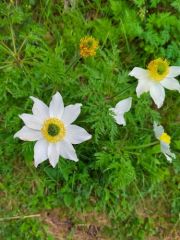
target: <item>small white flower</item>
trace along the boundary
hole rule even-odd
[[[159,58],[152,61],[148,64],[147,70],[142,68],[136,67],[128,74],[131,76],[133,76],[138,79],[138,84],[136,90],[137,95],[139,98],[141,94],[149,91],[151,96],[153,100],[159,109],[162,106],[165,98],[165,92],[164,87],[170,90],[178,90],[180,93],[180,85],[177,79],[174,78],[179,75],[180,75],[180,67],[178,66],[169,66],[168,62],[167,61],[160,58]]]
[[[69,160],[78,161],[78,159],[74,148],[72,144],[78,144],[91,138],[91,135],[84,129],[76,125],[72,124],[77,118],[80,113],[81,109],[81,104],[70,105],[64,108],[63,98],[58,91],[52,98],[49,107],[40,100],[34,97],[30,97],[34,102],[32,110],[32,114],[23,114],[19,116],[23,121],[25,125],[21,130],[17,132],[14,136],[27,141],[36,141],[34,148],[34,153],[35,167],[36,167],[45,160],[49,159],[51,165],[55,167],[58,162],[60,156]]]
[[[112,115],[117,123],[117,124],[125,126],[126,124],[126,122],[124,118],[124,114],[130,110],[132,103],[132,97],[128,97],[130,98],[127,98],[118,102],[115,107],[116,108],[110,108],[109,110],[113,112],[113,115]]]
[[[163,126],[159,125],[159,127],[155,121],[154,123],[154,131],[156,138],[160,141],[161,151],[166,157],[166,159],[170,162],[172,162],[172,158],[176,158],[175,154],[171,152],[170,147],[171,138],[168,134],[164,132],[164,130]]]

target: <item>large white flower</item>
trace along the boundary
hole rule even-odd
[[[164,88],[166,88],[170,90],[178,90],[180,93],[180,85],[177,79],[174,78],[179,75],[180,75],[180,67],[178,66],[169,66],[168,62],[167,61],[160,58],[159,58],[152,61],[148,64],[147,70],[142,68],[136,67],[128,74],[131,76],[133,76],[138,79],[138,84],[136,90],[137,95],[139,98],[141,94],[149,91],[151,96],[158,108],[160,108],[163,104],[165,97],[165,92]]]
[[[71,105],[64,107],[63,99],[58,91],[52,98],[49,107],[40,100],[34,97],[30,98],[35,102],[32,109],[32,114],[23,114],[19,116],[23,121],[25,125],[21,130],[17,132],[14,136],[27,141],[36,141],[34,148],[34,153],[35,167],[36,167],[45,160],[49,159],[51,165],[55,167],[58,162],[60,156],[69,160],[78,161],[78,159],[74,148],[72,144],[78,144],[91,138],[91,135],[84,129],[76,125],[72,124],[77,118],[80,113],[81,109],[81,104],[77,104]]]
[[[125,117],[124,119],[124,114],[130,110],[132,103],[132,97],[128,97],[130,98],[127,98],[118,102],[115,107],[116,108],[110,108],[109,110],[113,112],[113,115],[112,115],[117,123],[117,124],[125,126],[126,124]]]
[[[176,158],[175,154],[171,152],[170,147],[171,138],[168,134],[164,132],[164,130],[163,126],[159,125],[159,127],[155,121],[154,123],[154,131],[156,138],[160,141],[161,151],[166,157],[166,159],[170,162],[172,162],[172,158]]]

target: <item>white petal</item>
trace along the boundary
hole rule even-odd
[[[66,126],[70,124],[76,120],[80,113],[82,104],[77,104],[73,105],[70,105],[66,107],[65,106],[64,112],[61,119],[65,124]]]
[[[117,114],[124,114],[124,113],[129,111],[131,107],[132,103],[132,97],[128,97],[130,98],[127,98],[118,102],[115,107],[114,112]]]
[[[22,128],[20,128],[22,129],[18,131],[14,136],[14,138],[18,137],[19,138],[22,140],[27,141],[34,141],[42,139],[42,135],[40,131],[34,130],[29,128],[25,126]]]
[[[166,157],[169,162],[172,162],[173,157],[175,159],[176,158],[175,154],[171,152],[170,147],[170,145],[163,142],[163,141],[159,141],[161,142],[161,150],[162,152]]]
[[[67,128],[67,132],[66,137],[67,141],[73,144],[78,144],[85,141],[89,140],[92,136],[83,128],[80,127],[76,125],[69,125]]]
[[[42,139],[42,140],[37,141],[34,147],[34,162],[35,160],[34,164],[36,168],[39,164],[48,159],[48,142],[46,140]]]
[[[159,84],[152,84],[150,88],[150,94],[151,96],[158,108],[160,108],[163,104],[165,97],[165,92],[163,87]]]
[[[136,88],[136,92],[138,97],[145,92],[148,92],[150,88],[152,81],[152,80],[149,75],[148,70],[143,69],[143,68],[136,67],[128,74],[131,76],[133,76],[138,79],[138,84]]]
[[[165,156],[168,162],[169,161],[171,164],[173,159],[171,158],[173,157],[171,157],[164,153]]]
[[[54,167],[57,165],[59,158],[58,143],[49,143],[48,148],[48,157],[51,165]]]
[[[78,159],[74,148],[71,143],[70,143],[66,141],[62,141],[58,143],[59,153],[63,158],[75,161],[76,163],[78,160]]]
[[[180,85],[177,79],[173,78],[165,78],[164,80],[159,83],[163,84],[161,85],[170,90],[176,90],[180,91]]]
[[[137,67],[133,68],[133,69],[129,74],[129,75],[134,77],[138,79],[146,79],[148,75],[148,71],[144,69],[139,67]]]
[[[114,114],[113,116],[117,124],[125,126],[126,124],[126,122],[124,118],[124,113],[128,112],[130,110],[132,103],[132,97],[130,97],[121,101],[116,104],[115,108],[110,108],[109,110],[113,112]]]
[[[179,75],[180,75],[180,66],[171,66],[169,67],[170,73],[169,71],[168,77],[175,77]]]
[[[41,121],[43,121],[48,118],[49,118],[49,109],[47,105],[37,98],[31,96],[30,98],[34,101],[34,104],[32,110],[33,114],[38,117]]]
[[[125,126],[126,124],[126,123],[125,119],[123,115],[119,114],[120,115],[115,115],[114,118],[117,124]]]
[[[154,128],[154,132],[157,139],[159,139],[162,134],[164,133],[164,129],[162,125],[159,125],[159,127],[155,121],[153,127]]]
[[[144,93],[149,91],[150,87],[151,86],[150,81],[144,80],[138,80],[138,84],[136,88],[136,91],[137,97],[141,97],[139,96]]]
[[[54,117],[61,118],[62,115],[64,111],[64,105],[62,97],[58,91],[55,95],[54,94],[50,103],[49,109],[50,117]]]
[[[40,130],[42,127],[42,122],[37,116],[30,114],[22,114],[18,116],[23,120],[23,121],[27,127],[37,130]]]

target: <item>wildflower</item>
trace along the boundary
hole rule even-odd
[[[98,41],[91,36],[87,36],[83,38],[80,41],[80,53],[81,57],[87,58],[85,57],[91,57],[96,55],[96,51],[98,47],[99,43],[98,45]]]
[[[159,127],[155,121],[154,123],[154,131],[156,138],[160,141],[161,151],[166,157],[166,159],[170,162],[172,162],[172,158],[176,158],[175,154],[170,151],[170,148],[171,138],[168,134],[164,132],[164,130],[163,126],[159,125]]]
[[[133,70],[128,75],[133,76],[138,79],[138,84],[136,90],[137,95],[139,98],[141,94],[149,91],[151,96],[158,108],[160,108],[163,104],[165,97],[165,92],[164,87],[170,90],[178,90],[180,93],[180,86],[179,82],[174,78],[180,74],[180,67],[176,66],[169,66],[169,63],[165,60],[158,58],[159,59],[152,60],[148,65],[147,70],[137,67],[133,68]]]
[[[113,112],[113,113],[112,117],[113,116],[117,124],[125,126],[126,124],[126,122],[124,118],[124,114],[130,110],[132,103],[132,97],[128,97],[130,98],[127,98],[118,102],[115,107],[116,108],[110,108],[109,110]]]
[[[60,156],[69,160],[78,161],[78,159],[74,148],[72,144],[78,144],[91,138],[91,134],[88,134],[86,130],[76,125],[72,124],[77,118],[80,113],[82,104],[77,104],[71,105],[64,107],[63,99],[58,91],[52,98],[49,107],[40,100],[34,97],[30,97],[34,102],[32,110],[32,114],[23,114],[19,116],[23,121],[25,125],[21,130],[17,132],[14,136],[26,141],[36,141],[34,148],[34,153],[35,167],[36,167],[45,160],[49,159],[51,165],[55,167],[58,162]]]

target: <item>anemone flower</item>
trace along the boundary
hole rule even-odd
[[[171,152],[170,148],[171,138],[164,130],[163,126],[159,125],[159,127],[155,121],[154,123],[154,131],[156,138],[160,141],[161,151],[166,157],[166,159],[170,162],[172,162],[172,158],[176,158],[175,154]]]
[[[55,167],[58,162],[60,155],[64,158],[69,160],[78,161],[78,159],[74,148],[72,144],[78,144],[91,138],[91,135],[84,129],[76,125],[72,124],[77,118],[80,113],[81,109],[81,104],[77,104],[71,105],[64,107],[63,99],[58,91],[52,98],[49,107],[44,103],[40,100],[34,97],[30,97],[34,102],[32,110],[32,114],[28,114],[24,113],[19,116],[23,121],[25,126],[14,135],[15,139],[17,137],[25,141],[36,141],[34,148],[34,155],[35,167],[36,167],[45,160],[49,159],[50,164]]]
[[[169,66],[169,63],[165,60],[164,60],[160,58],[153,60],[148,64],[147,69],[148,70],[138,67],[136,67],[128,74],[138,79],[138,84],[136,90],[137,95],[139,98],[141,94],[145,92],[150,92],[150,94],[153,100],[159,109],[162,106],[165,98],[165,92],[164,88],[166,88],[170,90],[178,90],[180,93],[180,85],[178,81],[178,80],[174,78],[180,74],[180,67],[178,66]]]

